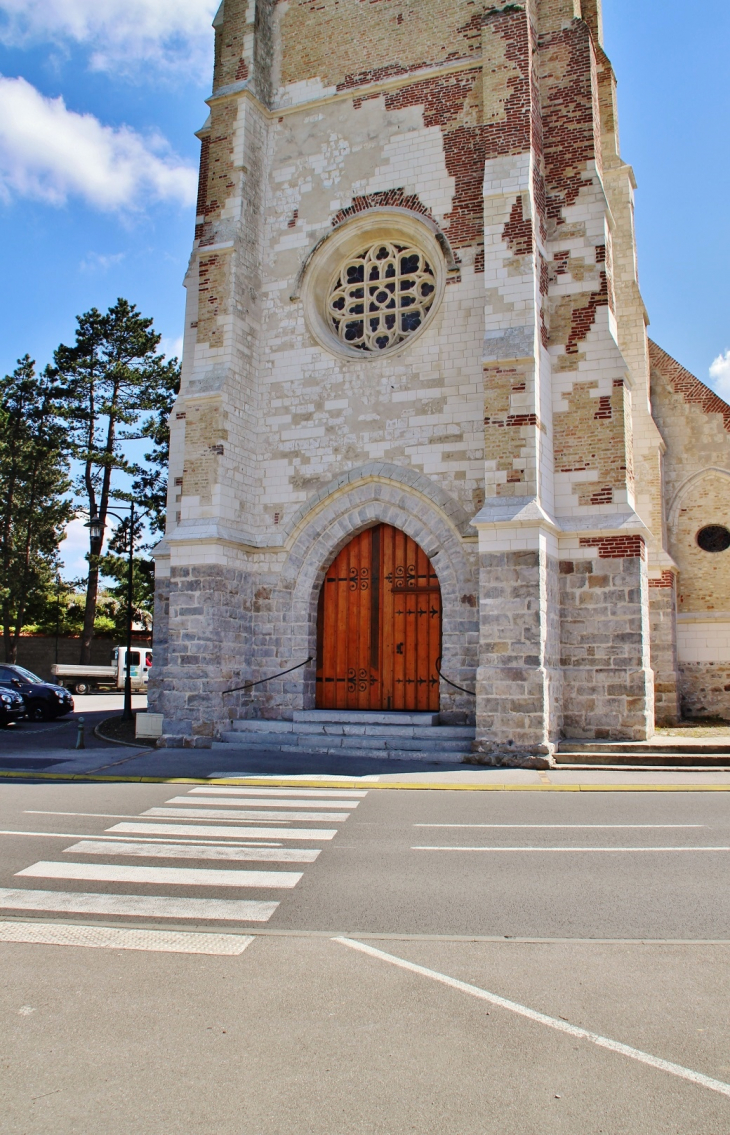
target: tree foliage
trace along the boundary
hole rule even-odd
[[[105,526],[110,509],[113,473],[122,472],[133,477],[133,493],[141,508],[153,507],[157,525],[164,514],[164,493],[166,444],[164,416],[180,380],[178,359],[168,360],[156,353],[161,336],[153,330],[153,319],[142,316],[134,305],[121,298],[104,315],[95,308],[78,317],[74,346],[61,345],[54,354],[53,376],[63,387],[62,415],[66,423],[71,454],[80,463],[82,471],[74,487],[92,515],[97,515]],[[85,663],[90,659],[99,586],[102,539],[90,537],[88,558],[89,566],[80,662]],[[154,446],[146,468],[132,462],[125,451],[125,442],[150,437]]]
[[[144,455],[145,464],[137,466],[132,488],[132,494],[140,509],[147,512],[150,532],[153,536],[163,536],[165,529],[170,432],[169,427],[169,417],[180,386],[180,370],[176,360],[172,359],[168,370],[162,377],[155,396],[156,404],[154,410],[141,425],[140,436],[152,442],[151,450]]]
[[[20,633],[44,605],[46,593],[57,569],[59,544],[74,509],[66,495],[70,486],[64,430],[58,414],[59,387],[50,373],[37,374],[34,361],[26,354],[13,373],[0,380],[0,466],[2,545],[0,552],[0,584],[5,660],[14,662]]]

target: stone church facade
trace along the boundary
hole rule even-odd
[[[647,316],[638,286],[633,220],[634,175],[619,153],[615,77],[602,45],[600,0],[528,0],[496,6],[483,0],[224,0],[215,19],[215,73],[208,118],[201,130],[201,172],[194,247],[188,270],[182,388],[172,418],[167,535],[156,550],[155,670],[149,708],[164,714],[167,744],[207,745],[237,718],[281,718],[309,708],[437,709],[443,723],[475,723],[475,748],[485,761],[549,759],[560,737],[640,740],[681,714],[730,715],[730,408],[647,338]]]

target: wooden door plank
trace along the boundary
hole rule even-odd
[[[441,647],[441,612],[440,589],[436,572],[422,548],[405,533],[389,525],[380,525],[359,534],[344,547],[326,573],[318,608],[317,705],[324,708],[391,710],[438,710],[438,683],[435,666]]]

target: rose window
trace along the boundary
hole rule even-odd
[[[328,316],[335,334],[344,345],[368,352],[379,352],[395,346],[421,327],[436,296],[436,279],[434,271],[423,254],[415,247],[389,242],[380,242],[349,258],[335,281],[328,298]]]

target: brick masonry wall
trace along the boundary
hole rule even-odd
[[[718,718],[730,722],[730,662],[681,662],[679,666],[679,682],[681,701],[682,717],[689,719]]]
[[[557,623],[551,614],[557,610],[557,562],[542,550],[516,552],[480,553],[480,662],[477,674],[477,731],[475,748],[485,764],[522,763],[539,767],[548,764],[559,731],[560,677],[557,653]]]
[[[165,661],[164,671],[158,671],[150,686],[149,711],[164,713],[167,744],[200,747],[209,746],[214,736],[224,729],[241,704],[240,694],[225,698],[222,691],[246,681],[240,678],[247,668],[247,653],[251,639],[251,602],[252,582],[248,574],[218,565],[173,568],[165,588],[170,617],[156,628],[155,642]]]
[[[650,657],[654,678],[655,723],[658,727],[676,725],[680,717],[679,685],[677,654],[676,599],[674,572],[666,571],[660,579],[649,579],[650,619]]]
[[[678,566],[677,605],[680,614],[711,612],[730,614],[730,551],[708,554],[696,544],[698,530],[709,524],[730,525],[730,406],[652,342],[650,346],[652,403],[655,417],[665,442],[664,471],[668,549]]]
[[[564,690],[563,731],[566,737],[608,740],[643,739],[653,731],[653,685],[649,659],[648,581],[644,557],[635,554],[621,558],[605,558],[566,560],[560,563],[560,609],[561,663]]]

